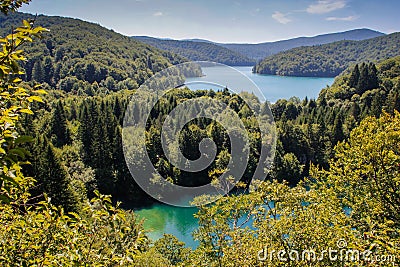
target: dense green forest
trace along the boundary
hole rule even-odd
[[[393,33],[393,34],[360,41],[342,41],[318,46],[302,47],[292,49],[266,58],[257,64],[253,69],[255,73],[289,76],[324,77],[334,77],[338,75],[348,67],[357,63],[383,60],[392,57],[400,55],[399,43],[400,33]]]
[[[353,30],[342,32],[325,34],[312,37],[300,37],[291,39],[272,42],[261,43],[255,44],[234,44],[236,43],[228,44],[217,44],[229,49],[230,49],[248,57],[254,59],[258,61],[264,59],[265,57],[273,55],[278,53],[284,51],[298,47],[305,46],[312,46],[325,44],[345,40],[353,40],[355,41],[368,39],[384,35],[384,34],[379,32],[368,29],[356,29]]]
[[[94,95],[103,94],[124,89],[136,89],[147,79],[155,73],[172,65],[188,60],[171,52],[163,51],[114,32],[98,25],[75,19],[61,17],[40,15],[36,17],[30,14],[18,13],[13,13],[8,16],[0,15],[0,35],[4,36],[23,20],[34,19],[36,24],[50,29],[43,39],[26,46],[26,50],[30,55],[29,59],[22,64],[25,70],[24,80],[29,81],[33,80],[49,85],[45,88],[54,88],[79,95]],[[202,75],[198,69],[192,69],[192,76]]]
[[[39,21],[33,25],[27,21],[0,41],[3,51],[0,55],[0,224],[0,265],[5,266],[280,266],[285,262],[276,257],[279,250],[287,260],[292,252],[312,249],[318,252],[331,248],[336,249],[338,240],[345,240],[349,248],[358,251],[370,251],[375,255],[392,255],[396,265],[400,259],[400,216],[398,208],[400,204],[400,112],[400,57],[388,59],[379,63],[360,63],[350,68],[330,87],[323,89],[317,99],[296,99],[280,100],[271,106],[278,132],[277,149],[274,163],[267,179],[257,190],[223,196],[214,203],[203,205],[208,196],[197,198],[199,226],[193,235],[200,245],[194,250],[188,248],[174,236],[168,235],[154,242],[150,241],[142,225],[133,212],[120,206],[141,205],[153,201],[145,195],[130,176],[123,155],[121,131],[125,108],[135,90],[110,90],[105,93],[78,93],[87,79],[75,77],[74,90],[65,90],[56,83],[49,83],[33,74],[30,80],[23,68],[31,58],[41,59],[47,56],[40,53],[51,36]],[[231,149],[224,130],[220,124],[208,119],[191,120],[180,133],[179,143],[184,155],[192,159],[199,157],[198,144],[205,137],[211,137],[217,145],[218,157],[205,172],[193,175],[177,170],[167,162],[160,143],[160,131],[167,114],[181,102],[196,98],[208,98],[224,102],[238,114],[250,137],[250,161],[242,180],[245,185],[257,164],[260,146],[259,131],[254,115],[265,113],[269,103],[261,103],[251,94],[236,95],[227,91],[175,89],[170,91],[152,108],[146,128],[146,148],[157,170],[176,184],[191,186],[210,182],[214,175],[224,171]],[[357,261],[346,259],[313,258],[309,255],[309,259],[288,261],[294,266],[361,266],[381,266],[380,262],[364,258]],[[138,62],[153,56],[168,66],[173,62],[163,57],[160,51],[143,45],[147,53],[138,55]],[[17,9],[25,0],[1,1],[0,11],[4,13]],[[59,24],[59,36],[72,44],[76,40],[72,36],[66,37],[69,19],[65,19],[65,24]],[[133,115],[148,112],[146,105],[135,105]],[[259,257],[267,251],[275,251],[274,259]],[[251,111],[244,98],[250,98],[254,104]],[[54,51],[58,50],[58,43],[54,41]],[[33,38],[38,45],[29,45]],[[27,51],[22,56],[21,47]],[[186,112],[198,113],[195,109]]]
[[[170,51],[177,54],[189,59],[193,61],[207,61],[220,63],[225,64],[231,66],[251,66],[255,64],[255,60],[247,57],[239,53],[223,47],[219,45],[208,42],[189,41],[181,40],[167,40],[154,38],[150,37],[140,36],[133,37],[133,38],[158,48],[163,50]]]

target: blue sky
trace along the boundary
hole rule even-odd
[[[220,42],[229,42],[252,43],[281,40],[301,36],[309,36],[358,28],[369,28],[387,33],[400,31],[400,1],[396,0],[279,0],[273,1],[265,0],[115,0],[34,0],[19,10],[24,12],[72,17],[98,23],[125,35],[144,35],[174,39],[199,38]]]

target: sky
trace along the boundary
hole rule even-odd
[[[30,4],[23,7],[19,11],[36,14],[41,14],[71,17],[97,23],[107,28],[128,36],[148,36],[177,39],[186,39],[197,38],[226,43],[256,43],[274,41],[303,36],[313,36],[321,34],[360,28],[368,28],[386,33],[400,32],[400,1],[396,0],[270,0],[112,0],[33,0]]]

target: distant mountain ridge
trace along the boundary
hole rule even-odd
[[[132,36],[136,40],[142,42],[160,49],[172,52],[189,59],[195,61],[209,61],[216,62],[232,66],[252,66],[256,63],[255,60],[249,58],[239,53],[215,44],[208,42],[190,41],[180,40],[162,39],[145,36]]]
[[[278,41],[274,42],[270,42],[254,44],[218,44],[224,47],[232,50],[254,59],[259,60],[271,55],[273,55],[283,51],[298,47],[305,46],[321,45],[338,41],[345,40],[352,40],[356,41],[368,39],[377,37],[385,35],[384,33],[369,29],[355,29],[347,31],[320,35],[312,37],[299,37],[291,39]]]
[[[193,38],[191,39],[182,39],[178,41],[186,41],[199,42],[203,42],[208,43],[217,44],[217,45],[221,43],[217,43],[206,39]]]
[[[253,62],[261,60],[268,56],[297,47],[306,46],[321,45],[338,41],[347,40],[351,40],[358,41],[386,35],[384,33],[369,29],[355,29],[348,31],[324,34],[311,37],[300,37],[272,42],[267,42],[254,44],[248,43],[219,43],[208,40],[196,38],[190,39],[175,40],[167,38],[158,38],[146,36],[134,36],[134,38],[163,50],[171,51],[188,58],[192,60],[204,60],[217,61],[229,65],[239,65],[239,63],[246,63],[242,65],[249,65]],[[231,51],[224,50],[220,50],[220,46]]]

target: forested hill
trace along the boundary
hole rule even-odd
[[[268,74],[290,76],[330,77],[335,77],[351,65],[358,63],[372,61],[377,61],[400,55],[400,33],[395,33],[362,41],[341,41],[318,46],[295,48],[266,58],[255,66],[254,71],[261,74]]]
[[[154,73],[179,62],[187,61],[187,59],[170,52],[160,50],[107,29],[99,25],[76,19],[60,17],[39,15],[34,23],[51,30],[44,34],[44,38],[24,47],[29,56],[29,60],[25,64],[26,75],[25,79],[29,81],[33,79],[39,82],[44,82],[55,88],[69,92],[73,91],[77,93],[90,95],[123,89],[132,89],[136,88]],[[34,15],[22,13],[13,13],[8,16],[0,15],[0,36],[6,36],[17,25],[21,25],[23,19],[34,19]]]
[[[133,38],[163,50],[174,52],[189,59],[195,61],[209,61],[216,62],[232,66],[251,66],[255,64],[255,60],[249,58],[239,53],[210,42],[206,42],[178,40],[172,40],[160,39],[144,36],[136,36]]]
[[[343,40],[363,40],[372,38],[384,35],[383,33],[376,31],[368,29],[357,29],[349,31],[325,34],[312,37],[301,37],[285,40],[273,42],[269,42],[256,44],[218,44],[227,48],[242,54],[248,57],[253,59],[260,60],[268,56],[297,47],[318,45],[330,43]]]

